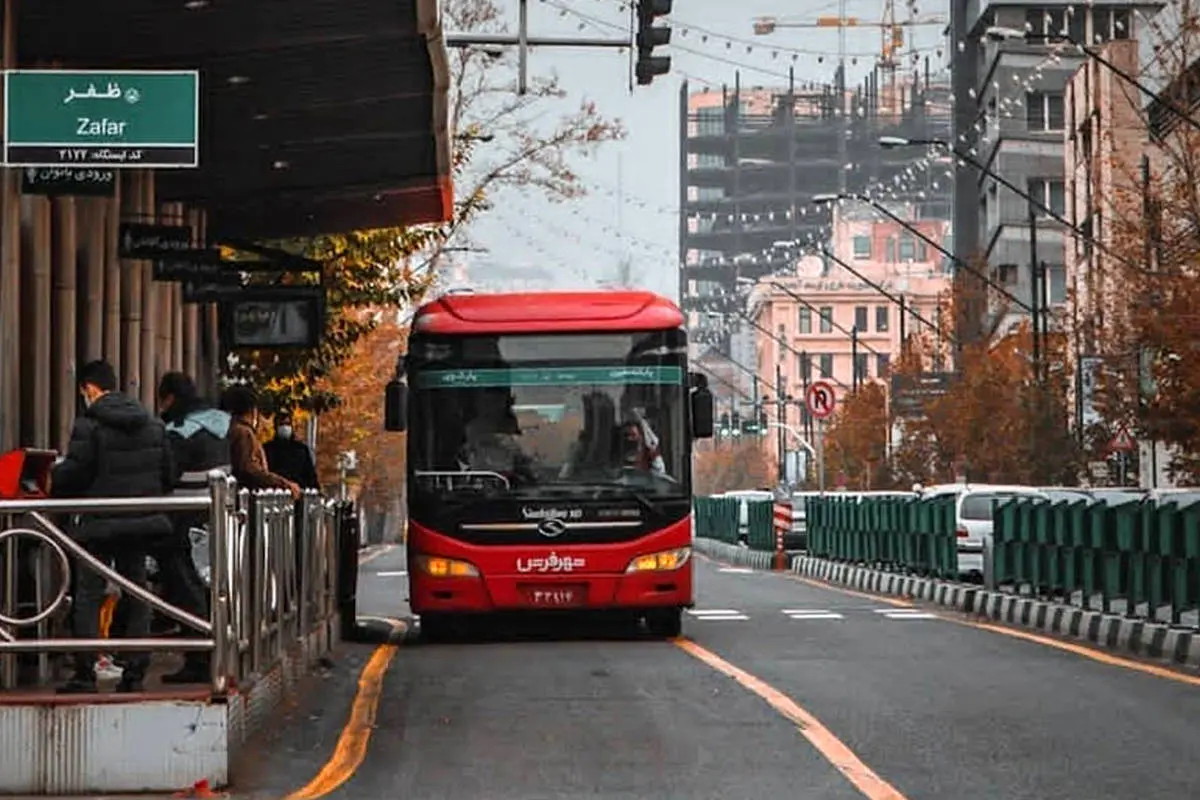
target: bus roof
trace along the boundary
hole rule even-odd
[[[614,291],[541,292],[445,295],[418,308],[413,320],[413,332],[436,334],[483,334],[561,332],[638,331],[674,329],[684,325],[684,316],[672,301],[649,291]]]

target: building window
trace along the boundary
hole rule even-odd
[[[930,260],[928,253],[927,245],[924,241],[918,240],[917,243],[917,261],[921,263],[926,263]]]
[[[820,373],[822,378],[828,378],[832,377],[833,371],[833,354],[821,354],[819,358],[819,365]]]
[[[1000,264],[997,268],[997,279],[1000,284],[1005,285],[1011,285],[1015,283],[1017,278],[1017,265],[1013,264]]]
[[[777,326],[777,335],[778,339],[786,341],[786,326],[782,324]]]
[[[1026,104],[1027,126],[1028,130],[1037,132],[1060,131],[1064,129],[1065,112],[1063,94],[1059,92],[1028,92],[1026,96]]]
[[[1061,36],[1067,33],[1067,22],[1065,9],[1030,8],[1026,10],[1026,28],[1035,36]]]
[[[911,235],[905,234],[900,237],[899,244],[899,258],[900,262],[910,262],[915,259],[916,253],[915,242]]]
[[[715,136],[725,134],[725,111],[723,107],[713,106],[698,109],[696,115],[696,133],[700,136]]]
[[[819,329],[821,333],[831,333],[833,330],[833,311],[832,307],[821,307],[819,312],[820,320],[820,325]]]
[[[887,376],[890,365],[890,359],[889,354],[882,353],[877,355],[876,359],[877,363],[877,375],[882,378]]]
[[[896,263],[896,242],[894,237],[890,237],[885,240],[885,263]]]
[[[854,381],[863,382],[867,380],[868,376],[868,354],[856,354],[854,361]]]
[[[1093,18],[1093,40],[1097,42],[1131,38],[1131,18],[1129,9],[1103,9],[1097,8],[1092,10]]]
[[[853,254],[855,259],[870,259],[872,253],[870,236],[853,236]]]
[[[811,381],[812,366],[811,357],[808,353],[800,353],[797,357],[798,368],[800,379],[802,383],[807,383]]]
[[[1048,301],[1048,305],[1059,305],[1066,302],[1066,274],[1064,265],[1054,264],[1046,265]]]
[[[724,187],[701,186],[695,188],[697,200],[703,201],[720,200],[725,199],[725,191]]]
[[[890,315],[888,306],[876,306],[875,311],[875,328],[877,332],[886,332],[889,328],[889,317]]]
[[[724,168],[726,165],[724,156],[719,154],[707,153],[696,154],[696,168]]]
[[[1027,192],[1029,196],[1039,201],[1042,205],[1061,217],[1065,215],[1066,209],[1065,184],[1063,180],[1046,179],[1038,178],[1027,181]],[[1038,216],[1047,216],[1044,211],[1035,205],[1034,210]]]
[[[868,308],[864,306],[854,308],[854,327],[860,332],[864,332],[868,330]]]
[[[812,334],[812,317],[811,308],[804,307],[799,310],[799,316],[798,320],[799,326],[799,334]]]

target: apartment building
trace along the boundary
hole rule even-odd
[[[791,274],[762,278],[752,290],[753,314],[757,332],[755,367],[761,396],[777,397],[776,380],[778,366],[782,392],[800,401],[809,383],[822,378],[833,383],[840,395],[850,391],[857,382],[885,381],[906,337],[925,334],[936,340],[941,325],[942,302],[950,292],[951,266],[935,248],[897,223],[861,211],[837,212],[831,251],[838,261],[810,255],[798,261]],[[944,220],[919,219],[914,216],[909,224],[933,242],[949,244],[949,223]],[[799,401],[788,407],[787,423],[794,426],[805,426],[807,414]],[[904,308],[881,293],[880,288],[904,303]]]
[[[953,222],[957,255],[962,259],[985,258],[992,278],[1018,297],[1032,299],[1034,255],[1046,268],[1041,296],[1053,313],[1063,311],[1067,297],[1066,249],[1071,232],[1055,216],[1066,220],[1067,204],[1066,175],[1064,167],[1067,120],[1065,92],[1068,81],[1085,61],[1085,55],[1069,44],[1049,42],[1047,38],[1068,37],[1075,42],[1092,44],[1136,38],[1145,14],[1155,14],[1161,4],[1095,1],[1090,3],[1046,2],[1023,4],[954,0],[951,4],[951,28],[958,45],[952,63],[955,96],[954,139],[956,146],[979,161],[987,171],[967,167],[956,172]],[[1006,315],[997,325],[1002,332],[1022,322],[1026,312],[1008,305],[992,308],[990,313]],[[1000,176],[1021,192],[1009,190],[987,172]],[[1031,204],[1026,195],[1037,199],[1051,214]]]

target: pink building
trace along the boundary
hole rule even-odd
[[[762,394],[776,398],[777,366],[783,381],[783,391],[797,400],[788,409],[787,422],[791,427],[803,424],[802,398],[808,383],[822,378],[834,384],[839,397],[850,391],[856,369],[861,382],[886,379],[892,362],[900,355],[901,334],[938,336],[929,326],[941,324],[941,301],[950,288],[950,276],[944,266],[942,253],[892,220],[880,220],[876,214],[860,218],[840,213],[835,215],[831,252],[851,269],[813,255],[799,260],[794,274],[764,278],[755,285],[752,313],[759,328],[756,333],[757,370]],[[935,243],[948,242],[949,222],[942,220],[913,220],[910,224]],[[868,285],[864,278],[905,303],[904,321],[899,304]],[[765,439],[776,458],[774,436]],[[857,333],[857,354],[854,347],[852,331]]]

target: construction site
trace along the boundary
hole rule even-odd
[[[731,357],[745,304],[741,287],[764,275],[792,269],[798,252],[828,239],[832,210],[822,196],[868,194],[914,218],[951,219],[953,181],[944,174],[951,165],[915,168],[913,163],[925,156],[920,149],[886,149],[879,146],[881,136],[918,140],[949,140],[953,134],[950,78],[941,55],[905,50],[906,32],[916,27],[945,26],[945,18],[924,16],[896,22],[894,4],[889,0],[878,22],[840,16],[797,21],[769,18],[754,20],[754,33],[765,36],[784,28],[839,28],[839,51],[829,83],[799,78],[793,70],[784,86],[748,86],[739,75],[718,90],[693,91],[685,81],[680,92],[680,297],[696,341]],[[853,27],[879,27],[879,53],[865,75],[850,85],[845,50],[845,29]],[[843,208],[840,213],[872,213],[870,208]]]

